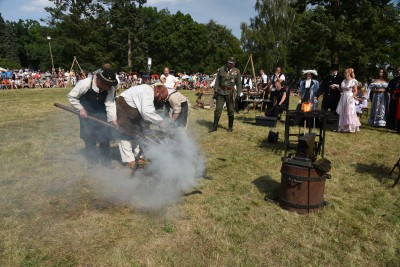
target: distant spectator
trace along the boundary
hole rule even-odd
[[[368,106],[368,99],[367,90],[365,85],[363,86],[360,82],[358,85],[358,92],[355,99],[356,111],[357,114],[362,114],[362,110]]]
[[[275,105],[274,105],[265,112],[265,115],[271,117],[275,117],[279,118],[283,111],[286,110],[288,101],[287,95],[287,91],[286,86],[284,82],[282,83],[278,81],[276,81],[274,86],[276,89],[275,93],[277,101]]]
[[[166,79],[165,85],[167,88],[168,89],[176,89],[177,86],[179,81],[174,75],[170,74],[170,71],[168,67],[165,67],[164,69],[164,73],[159,77],[165,77]]]
[[[274,88],[276,81],[282,82],[285,81],[285,75],[281,72],[281,68],[278,66],[277,68],[276,66],[275,73],[271,76],[271,80],[270,80],[272,87],[271,85],[270,99],[272,103],[273,104],[274,104],[276,100],[275,97],[275,86]]]
[[[244,89],[251,90],[253,87],[252,80],[248,73],[246,73],[242,78],[242,89]]]

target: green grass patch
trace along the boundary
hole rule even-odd
[[[400,149],[399,135],[387,130],[368,127],[363,116],[361,131],[356,134],[327,133],[326,146],[326,158],[332,162],[331,179],[326,182],[325,199],[330,203],[320,212],[303,216],[283,210],[275,202],[280,186],[282,142],[272,145],[266,141],[269,128],[252,125],[257,112],[236,115],[233,134],[226,131],[228,121],[225,111],[221,118],[220,127],[216,133],[209,133],[214,111],[191,109],[189,131],[194,136],[206,159],[208,179],[199,180],[198,189],[203,193],[184,197],[175,205],[161,210],[147,211],[108,200],[95,186],[93,173],[86,169],[86,162],[81,152],[84,146],[79,137],[79,125],[77,117],[54,107],[53,102],[67,103],[68,89],[36,89],[32,90],[6,90],[0,92],[0,104],[2,111],[0,126],[0,266],[398,266],[400,261],[400,185],[390,190],[395,177],[388,177],[388,173],[398,158]],[[125,171],[119,164],[118,150],[114,142],[112,148],[116,175]],[[283,140],[284,125],[278,122],[276,129]],[[194,106],[194,91],[184,91]],[[290,105],[295,106],[295,98]]]

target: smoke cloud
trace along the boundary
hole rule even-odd
[[[192,187],[196,186],[198,178],[203,176],[205,168],[205,164],[204,159],[194,141],[185,130],[177,130],[172,134],[160,140],[156,143],[148,142],[144,145],[144,157],[151,162],[143,169],[138,169],[134,177],[130,179],[130,170],[118,168],[114,170],[103,168],[97,169],[90,175],[94,185],[108,199],[115,202],[134,206],[139,208],[148,209],[155,209],[171,205],[177,202],[184,193]]]

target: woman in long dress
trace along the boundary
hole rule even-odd
[[[356,112],[355,99],[357,94],[357,90],[358,82],[355,78],[354,70],[351,67],[345,70],[344,75],[345,79],[342,81],[341,86],[342,93],[336,111],[339,115],[339,123],[338,132],[350,132],[355,133],[353,132],[359,131],[360,122]]]
[[[372,100],[370,116],[368,122],[371,125],[378,127],[385,127],[386,125],[389,98],[386,90],[388,86],[387,75],[387,70],[381,69],[377,78],[373,80],[369,86],[370,91],[373,95]]]
[[[400,67],[397,67],[394,79],[391,80],[388,85],[387,89],[390,99],[388,116],[387,117],[387,122],[386,127],[390,129],[395,130],[399,133],[400,133]]]

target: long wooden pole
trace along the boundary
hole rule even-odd
[[[81,72],[82,72],[82,69],[79,64],[76,58],[76,56],[74,56],[76,63],[78,66]]]
[[[133,138],[140,137],[145,138],[153,143],[158,145],[159,143],[155,141],[151,138],[147,136],[139,134],[139,133],[131,131],[126,131],[125,129],[117,127],[102,120],[96,118],[92,116],[88,115],[87,119],[88,119],[106,127],[114,129],[117,131],[130,137],[135,137]],[[75,114],[79,116],[81,114],[77,110],[58,103],[54,103],[54,107],[55,106],[64,110]]]
[[[244,74],[250,61],[251,55],[250,55],[248,60],[243,71],[243,75]]]
[[[127,131],[122,128],[117,128],[117,127],[102,120],[96,118],[92,116],[88,115],[87,119],[95,122],[109,128],[112,128],[122,133],[131,137],[136,137],[137,135],[136,133],[132,133]],[[78,115],[80,115],[79,111],[73,108],[68,107],[58,103],[54,103],[54,106],[75,114]]]
[[[252,56],[251,54],[250,56],[252,69],[254,82],[255,82],[255,88],[258,95],[258,93],[257,83],[256,79],[254,66]]]

